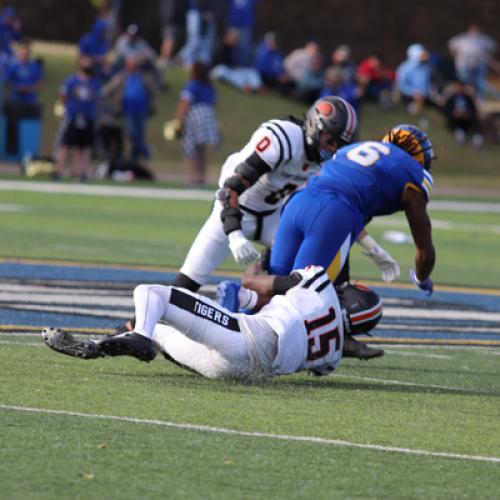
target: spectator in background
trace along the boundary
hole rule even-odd
[[[384,67],[382,63],[381,58],[378,54],[372,54],[358,64],[357,74],[360,85],[362,97],[367,100],[378,103],[382,108],[388,108],[392,106],[392,94],[395,75],[394,71]]]
[[[100,18],[104,19],[108,22],[109,26],[109,31],[111,34],[113,39],[117,37],[119,32],[121,31],[120,26],[121,26],[120,22],[122,7],[122,0],[91,0],[91,2],[98,11]]]
[[[445,102],[443,109],[449,127],[453,133],[456,142],[461,145],[465,144],[467,134],[472,133],[472,143],[473,147],[480,148],[483,144],[484,140],[481,131],[476,104],[474,97],[474,90],[472,86],[468,86],[461,82],[456,82],[449,90],[449,94]]]
[[[11,6],[4,8],[0,13],[0,57],[3,57],[8,60],[13,57],[14,54],[11,45],[13,41],[21,41],[21,22],[17,15],[15,8]]]
[[[326,69],[337,69],[343,71],[343,82],[355,81],[356,77],[357,70],[355,65],[351,59],[351,51],[348,45],[339,45],[331,54],[331,65]]]
[[[209,0],[187,0],[188,5],[186,16],[186,42],[183,48],[179,52],[178,57],[180,61],[184,66],[188,67],[196,61],[200,61],[206,65],[211,65],[213,56],[217,29],[214,5],[214,2]]]
[[[135,24],[130,24],[125,31],[117,40],[114,47],[116,60],[113,66],[114,72],[122,70],[126,64],[126,60],[131,56],[139,66],[141,70],[151,73],[158,88],[165,89],[166,85],[160,72],[156,66],[156,62],[157,54],[147,41],[139,35],[139,27]]]
[[[292,91],[295,85],[287,73],[284,67],[284,57],[283,53],[279,47],[275,32],[269,32],[264,35],[262,42],[257,47],[255,53],[255,67],[259,72],[260,76],[265,87],[275,90],[287,95]]]
[[[324,84],[320,92],[319,97],[334,96],[341,97],[354,107],[359,118],[361,89],[358,84],[351,80],[345,80],[346,76],[341,68],[329,68],[325,73],[325,77]]]
[[[100,90],[100,81],[93,76],[94,66],[92,59],[80,55],[78,62],[78,68],[75,73],[67,78],[60,88],[60,98],[65,108],[65,113],[58,136],[58,146],[55,179],[61,179],[63,175],[68,152],[71,152],[74,164],[73,177],[82,181],[87,180],[90,175],[90,165],[91,153],[94,142],[94,127],[97,106]]]
[[[130,159],[137,162],[141,157],[147,159],[151,157],[150,150],[146,143],[146,127],[148,118],[155,110],[155,85],[140,69],[139,60],[136,55],[128,55],[125,60],[125,68],[114,76],[102,89],[102,97],[113,100],[118,114],[123,116],[126,132],[131,142]]]
[[[79,51],[81,55],[87,58],[91,61],[92,68],[94,75],[101,80],[105,80],[109,75],[109,71],[107,57],[110,50],[110,25],[105,19],[97,19],[94,23],[91,31],[81,37],[79,43]]]
[[[188,163],[188,182],[190,186],[201,187],[206,184],[206,172],[208,160],[207,155],[207,146],[216,146],[219,142],[219,131],[215,112],[216,98],[216,90],[210,81],[208,67],[200,62],[195,62],[189,70],[189,78],[182,89],[176,115],[177,128],[182,131],[182,147]]]
[[[304,47],[296,49],[286,56],[284,60],[284,67],[287,73],[293,81],[297,84],[304,79],[306,74],[309,70],[311,68],[314,57],[321,54],[319,44],[315,39],[311,39],[306,42]]]
[[[4,108],[7,120],[7,152],[11,154],[17,154],[19,141],[18,134],[18,124],[21,119],[39,119],[41,115],[41,108],[38,100],[38,96],[42,86],[44,76],[42,62],[39,60],[34,60],[31,55],[31,42],[26,39],[21,44],[19,48],[18,56],[12,63],[7,71],[6,84],[10,94]]]
[[[492,57],[497,48],[497,43],[491,38],[481,32],[478,23],[471,23],[466,32],[458,35],[450,39],[448,43],[449,49],[455,60],[455,68],[458,79],[464,83],[473,86],[479,98],[483,97],[487,88],[488,69],[490,65],[498,66],[498,63]]]
[[[159,13],[162,30],[162,42],[160,52],[159,67],[164,68],[174,65],[174,55],[179,46],[179,42],[184,33],[186,24],[186,20],[187,0],[159,0]]]
[[[258,0],[229,0],[229,6],[227,24],[228,30],[238,30],[238,43],[235,48],[235,65],[245,67],[251,66],[252,42],[253,28],[255,24],[255,6]]]
[[[215,80],[221,80],[236,88],[245,92],[252,93],[259,91],[263,85],[259,73],[255,68],[238,66],[236,62],[237,49],[239,36],[239,30],[228,30],[224,36],[220,47],[215,58],[216,64],[210,73],[210,77]]]
[[[312,59],[310,68],[305,73],[303,79],[297,82],[295,93],[297,98],[301,101],[306,103],[311,104],[318,98],[324,83],[324,78],[323,57],[319,54],[315,54]]]
[[[396,73],[396,85],[405,106],[410,114],[415,115],[421,115],[425,105],[432,104],[430,97],[431,83],[431,68],[429,62],[429,52],[420,44],[412,44],[407,51],[407,59],[398,66]],[[425,123],[419,124],[425,128]]]

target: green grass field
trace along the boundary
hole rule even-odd
[[[335,376],[319,379],[300,374],[257,385],[244,385],[205,380],[158,359],[147,365],[134,360],[118,359],[87,362],[61,356],[37,345],[23,345],[23,339],[18,337],[0,348],[1,373],[0,400],[5,405],[61,410],[62,415],[0,409],[3,432],[0,472],[3,498],[235,498],[430,498],[435,499],[498,498],[500,463],[431,455],[442,452],[473,456],[499,456],[500,443],[499,358],[488,351],[390,349],[384,359],[367,364],[349,360],[343,362]],[[210,426],[239,431],[265,433],[260,437],[204,431],[144,423],[66,415],[64,411]],[[424,450],[424,456],[402,451],[383,451],[322,442],[277,439],[269,434],[343,440],[347,443]]]
[[[6,334],[5,327],[0,342],[0,424],[2,430],[1,499],[100,498],[368,498],[497,499],[500,486],[500,463],[488,459],[500,456],[500,364],[497,349],[389,348],[385,357],[368,363],[345,359],[332,377],[316,378],[301,374],[252,385],[207,380],[175,367],[159,358],[148,365],[129,359],[109,359],[85,362],[59,355],[44,347],[39,337]],[[5,259],[63,260],[96,263],[178,267],[211,203],[1,191],[0,206],[12,210],[0,212],[0,256]],[[438,254],[435,283],[499,288],[498,215],[436,212],[435,240]],[[355,249],[351,263],[355,277],[378,278],[376,267]],[[402,282],[406,282],[414,251],[411,245],[385,245],[402,262]],[[386,229],[404,229],[400,216],[374,221],[371,231],[379,240]],[[211,426],[211,431],[192,428],[188,425]],[[222,269],[237,270],[229,261]],[[440,454],[461,454],[461,459]]]
[[[78,261],[179,268],[194,237],[210,210],[210,202],[178,201],[73,195],[51,195],[40,193],[0,192],[0,203],[17,205],[19,212],[0,212],[2,235],[0,242],[0,257]],[[500,278],[500,222],[497,214],[442,212],[431,212],[434,223],[434,237],[437,254],[437,265],[433,276],[437,285],[442,284],[499,288]],[[401,281],[406,284],[409,270],[413,266],[414,248],[412,244],[398,245],[384,241],[383,232],[393,229],[408,231],[404,216],[397,215],[375,219],[368,230],[401,264]],[[379,279],[378,268],[354,245],[352,255],[353,276],[359,279]],[[229,258],[221,270],[242,270]]]

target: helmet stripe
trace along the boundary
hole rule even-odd
[[[355,130],[357,126],[357,118],[356,113],[353,107],[348,102],[341,98],[339,98],[344,104],[346,108],[347,116],[347,120],[346,127],[341,136],[342,139],[349,142],[351,141]]]

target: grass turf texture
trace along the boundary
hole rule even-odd
[[[62,260],[116,264],[135,264],[176,268],[180,266],[194,237],[210,211],[210,202],[154,200],[111,197],[59,195],[38,193],[1,192],[0,203],[18,205],[21,212],[0,212],[2,235],[0,242],[0,257]],[[431,212],[431,218],[435,220],[434,237],[437,254],[437,265],[433,275],[435,283],[498,288],[500,281],[500,256],[498,252],[500,236],[499,215],[449,212]],[[404,216],[399,216],[377,218],[369,227],[370,232],[401,264],[401,281],[406,284],[409,270],[414,266],[414,248],[413,244],[397,245],[383,241],[382,235],[386,230],[393,229],[408,231]],[[352,276],[357,279],[380,279],[380,274],[377,267],[354,244],[351,259]],[[222,266],[222,270],[242,270],[229,258]]]
[[[298,375],[276,379],[260,385],[245,385],[206,380],[181,370],[159,358],[148,365],[129,359],[107,359],[87,362],[59,355],[43,347],[19,345],[2,345],[0,352],[1,379],[0,402],[7,404],[217,426],[246,431],[311,436],[390,446],[498,457],[500,446],[500,393],[498,356],[485,352],[467,350],[415,350],[412,357],[398,355],[396,349],[370,365],[346,359],[332,377],[320,378]],[[3,429],[0,481],[5,498],[171,498],[496,498],[500,485],[499,464],[350,448],[314,443],[292,442],[263,438],[207,433],[199,431],[58,415],[45,415],[0,409],[0,424]],[[418,385],[394,385],[383,380],[397,380]]]
[[[273,94],[247,95],[224,85],[217,84],[219,98],[217,111],[220,123],[223,140],[220,148],[213,152],[210,161],[210,170],[212,174],[217,175],[223,162],[228,155],[240,149],[246,142],[257,125],[265,120],[293,114],[300,117],[308,106]],[[435,163],[434,174],[439,184],[441,177],[444,183],[468,187],[483,186],[490,188],[500,187],[500,176],[497,166],[500,162],[500,147],[487,143],[483,149],[478,151],[470,147],[458,147],[454,142],[451,132],[446,128],[444,118],[437,112],[431,109],[428,114],[431,123],[429,131],[439,160]],[[169,92],[158,95],[158,111],[152,118],[148,127],[148,139],[153,149],[154,159],[152,163],[155,169],[167,171],[182,172],[185,164],[179,142],[165,142],[162,135],[163,125],[165,121],[174,117],[180,89],[186,80],[186,73],[179,69],[170,69],[165,72],[166,79],[170,87]],[[59,87],[65,78],[75,70],[75,56],[58,54],[45,46],[42,50],[36,48],[36,53],[44,58],[46,67],[46,78],[41,94],[41,100],[45,109],[42,143],[43,152],[48,153],[52,152],[55,135],[60,122],[53,114],[53,106],[58,94]],[[361,115],[360,139],[379,139],[386,130],[397,124],[410,122],[415,119],[399,107],[393,110],[383,110],[371,104],[362,106]]]

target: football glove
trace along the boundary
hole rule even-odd
[[[382,279],[387,282],[390,282],[397,278],[400,274],[400,267],[396,260],[386,251],[381,247],[369,235],[365,235],[359,242],[364,249],[363,254],[372,259],[382,272]]]
[[[237,230],[232,232],[228,234],[229,242],[229,247],[232,254],[235,260],[239,264],[248,264],[255,260],[259,257],[259,254],[252,243],[247,239],[246,239],[241,230]]]
[[[433,292],[433,283],[431,279],[430,278],[424,279],[426,280],[421,281],[417,278],[415,270],[411,270],[410,273],[410,282],[414,284],[420,289],[423,291],[426,296],[430,296]]]

